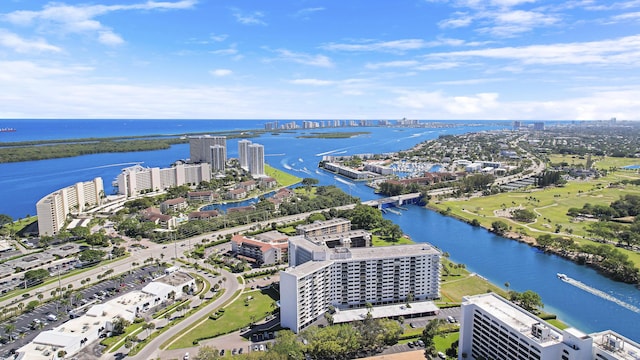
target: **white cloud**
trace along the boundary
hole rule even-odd
[[[535,2],[535,0],[492,0],[490,1],[458,1],[454,2],[454,6],[461,8],[467,7],[466,11],[456,11],[450,18],[440,21],[438,24],[440,28],[456,28],[469,27],[475,23],[479,26],[476,30],[481,33],[489,34],[500,38],[513,37],[540,27],[547,27],[561,22],[561,16],[556,12],[560,10],[560,7],[539,7],[527,10],[521,9],[516,9],[516,7]]]
[[[58,82],[60,76],[67,77],[77,75],[84,75],[93,70],[93,68],[84,66],[74,66],[50,64],[46,65],[28,61],[0,61],[0,66],[3,70],[0,74],[0,81],[3,81],[7,84],[17,85],[23,82],[28,83],[36,82],[42,79],[51,79]],[[14,87],[14,89],[19,91],[22,86]]]
[[[536,1],[534,0],[491,0],[491,4],[495,6],[504,7],[512,7],[527,3],[532,3]]]
[[[124,43],[124,40],[118,35],[110,31],[100,31],[99,34],[98,39],[100,43],[107,45],[119,45]]]
[[[617,15],[612,17],[613,20],[616,21],[637,20],[640,19],[640,12],[629,12],[631,13],[626,13]]]
[[[222,77],[229,76],[233,74],[233,71],[228,69],[216,69],[210,71],[210,74],[217,77]]]
[[[238,51],[235,46],[235,44],[232,44],[229,48],[214,50],[209,53],[211,53],[217,55],[235,55],[239,52]]]
[[[414,60],[397,60],[399,61],[394,61],[374,63],[368,63],[364,66],[368,69],[376,70],[377,69],[386,68],[411,67],[415,66],[419,64],[419,62]]]
[[[434,83],[437,85],[474,85],[487,83],[494,82],[504,81],[508,79],[502,78],[478,78],[476,79],[453,80],[447,81],[441,81]]]
[[[123,11],[143,10],[147,11],[158,10],[186,9],[194,6],[197,2],[196,0],[185,0],[176,2],[162,1],[149,1],[142,3],[122,5],[79,5],[75,6],[52,2],[48,3],[39,11],[24,10],[12,12],[0,15],[2,19],[16,25],[23,26],[37,25],[41,31],[47,33],[55,32],[70,33],[94,33],[100,42],[110,45],[119,44],[124,41],[111,30],[99,22],[95,18],[114,12]]]
[[[310,8],[305,8],[298,11],[293,15],[295,18],[308,19],[309,19],[311,14],[322,11],[326,10],[325,9],[324,7],[314,7]]]
[[[427,56],[431,58],[469,58],[473,57],[510,60],[515,60],[525,64],[562,65],[588,64],[611,65],[618,65],[622,64],[634,66],[638,65],[637,59],[640,54],[640,34],[616,39],[577,43],[565,43],[545,45],[536,45],[517,47],[508,47],[438,53],[433,53]]]
[[[434,108],[443,110],[452,115],[467,115],[484,113],[488,110],[494,109],[499,106],[497,93],[481,93],[470,96],[446,96],[440,92],[428,92],[412,91],[403,93],[395,99],[395,103],[399,106],[420,109],[430,109]]]
[[[422,70],[426,71],[431,70],[444,70],[459,67],[463,64],[459,62],[437,62],[435,63],[431,63],[423,64],[415,68],[418,70]]]
[[[308,78],[304,78],[306,79],[296,79],[289,81],[292,84],[301,85],[322,86],[326,86],[333,85],[337,82],[334,81],[317,79]]]
[[[228,35],[226,34],[211,34],[210,37],[210,39],[216,42],[221,42],[225,41],[228,37]]]
[[[28,40],[24,39],[16,34],[0,29],[0,45],[9,48],[18,53],[30,53],[53,52],[59,52],[63,51],[59,47],[49,44],[44,39]]]
[[[278,59],[312,66],[323,67],[333,67],[334,65],[330,58],[324,55],[312,55],[303,53],[299,53],[284,49],[278,49],[274,51],[279,54]]]
[[[365,52],[370,51],[393,52],[403,52],[411,50],[416,50],[431,46],[429,43],[421,39],[401,39],[403,40],[398,40],[379,42],[366,42],[358,44],[351,44],[329,43],[320,47],[326,50],[341,51],[346,51]]]
[[[263,19],[264,15],[261,11],[257,11],[250,13],[244,13],[235,7],[232,11],[233,11],[233,15],[238,23],[245,25],[268,25]]]

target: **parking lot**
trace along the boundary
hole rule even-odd
[[[7,357],[19,348],[33,340],[41,331],[52,329],[69,319],[74,315],[78,316],[85,312],[91,304],[105,301],[118,296],[125,292],[142,289],[152,278],[153,274],[165,270],[155,265],[150,265],[145,267],[137,268],[122,278],[105,280],[76,292],[69,301],[51,301],[39,307],[29,313],[24,313],[13,319],[0,324],[0,329],[3,335],[0,339],[0,357]],[[69,313],[74,309],[77,309],[74,313]]]

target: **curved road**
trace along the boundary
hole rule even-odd
[[[163,333],[149,343],[137,354],[130,359],[142,360],[159,358],[163,351],[159,346],[169,339],[175,334],[184,332],[197,321],[204,316],[211,313],[227,300],[231,299],[240,287],[236,277],[237,275],[222,269],[217,269],[226,280],[223,286],[226,289],[224,294],[214,301],[198,311]],[[100,359],[108,360],[115,359],[115,353],[109,353],[103,355]]]

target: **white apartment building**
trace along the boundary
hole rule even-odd
[[[252,142],[248,140],[244,139],[238,141],[238,151],[239,163],[241,168],[247,171],[249,171],[249,150],[248,146],[253,143]]]
[[[226,147],[219,145],[215,145],[210,147],[210,151],[211,167],[212,171],[222,173],[225,171],[226,163]]]
[[[210,147],[217,145],[224,147],[224,158],[226,162],[226,136],[216,136],[204,135],[202,136],[197,136],[189,137],[190,151],[190,161],[193,163],[198,163],[202,162],[211,163],[211,156]]]
[[[201,163],[199,164],[179,164],[169,168],[145,168],[139,165],[126,168],[117,176],[118,193],[130,197],[146,192],[163,190],[172,187],[191,184],[196,185],[203,181],[211,181],[211,169],[209,163]]]
[[[561,330],[533,315],[494,293],[464,297],[462,304],[460,324],[460,336],[458,352],[458,359],[475,359],[479,358],[513,360],[607,360],[640,359],[640,345],[612,331],[608,331],[587,335],[576,329],[572,328]]]
[[[367,302],[373,305],[384,305],[405,302],[410,295],[417,301],[439,298],[440,251],[427,244],[382,247],[354,248],[338,248],[330,249],[325,246],[315,244],[299,236],[289,238],[290,246],[289,250],[290,264],[301,264],[280,272],[281,312],[281,325],[297,332],[312,323],[325,313],[329,305],[342,309],[363,307]]]
[[[39,232],[40,236],[52,236],[56,235],[65,223],[67,215],[74,212],[81,213],[90,206],[99,205],[104,194],[104,190],[102,178],[97,177],[91,181],[77,183],[71,186],[61,189],[49,194],[38,201],[36,205]]]
[[[264,166],[264,146],[262,145],[253,143],[247,146],[249,153],[248,165],[250,174],[253,176],[261,176],[265,175]]]

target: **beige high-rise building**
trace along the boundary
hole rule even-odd
[[[102,178],[97,177],[91,181],[77,183],[71,186],[55,191],[39,200],[36,205],[39,232],[40,236],[55,236],[64,226],[68,214],[84,212],[88,208],[92,206],[99,205],[104,195],[104,190]]]
[[[118,193],[128,196],[135,196],[142,193],[153,191],[158,191],[177,186],[186,185],[196,185],[202,182],[211,180],[211,167],[209,163],[202,163],[198,164],[179,164],[169,168],[145,168],[139,165],[134,166],[123,169],[117,178],[118,189]]]

